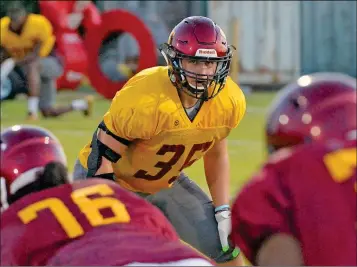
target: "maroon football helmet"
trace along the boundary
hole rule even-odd
[[[43,128],[26,125],[16,125],[5,129],[1,133],[1,155],[0,176],[5,178],[8,192],[12,195],[12,191],[16,189],[11,186],[22,187],[29,183],[33,182],[36,176],[34,172],[38,171],[48,163],[53,162],[59,162],[65,165],[67,165],[65,153],[58,139],[51,133]]]
[[[280,148],[313,141],[325,141],[329,139],[346,139],[348,134],[356,135],[356,79],[340,73],[313,73],[313,74],[301,76],[297,81],[282,88],[271,105],[270,112],[267,119],[266,130],[266,138],[269,151],[271,152]]]
[[[160,50],[170,68],[169,75],[171,82],[179,89],[196,98],[200,98],[207,100],[217,95],[224,86],[225,82],[230,70],[230,65],[234,48],[233,46],[228,46],[225,34],[219,26],[209,18],[198,16],[193,16],[184,19],[173,29],[169,37],[168,43],[165,43],[160,46]],[[182,67],[181,59],[189,59],[197,61],[213,62],[217,62],[217,67],[214,75],[204,75],[186,70]],[[195,87],[187,82],[187,77],[195,79],[196,85]],[[198,88],[197,83],[201,83],[204,88]]]

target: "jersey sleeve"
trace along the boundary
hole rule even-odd
[[[221,140],[227,137],[233,129],[237,127],[243,118],[245,114],[246,110],[246,100],[243,92],[235,82],[228,76],[226,84],[225,92],[221,92],[222,96],[220,100],[224,104],[220,107],[224,109],[224,114],[222,117],[224,121],[224,130],[219,135],[218,139]],[[220,114],[221,110],[217,110],[215,114]]]
[[[146,96],[138,96],[131,92],[132,87],[123,87],[121,91],[117,93],[112,102],[108,112],[104,116],[103,120],[105,125],[110,132],[120,139],[123,139],[129,142],[135,139],[150,139],[154,131],[154,126],[155,106],[151,101],[147,101]]]
[[[234,110],[231,122],[231,128],[236,128],[239,124],[243,118],[246,112],[246,101],[245,96],[243,92],[238,85],[233,82],[232,83],[232,89],[234,92],[231,97],[231,102],[232,100]]]
[[[55,43],[55,37],[53,33],[53,28],[51,24],[46,17],[42,16],[40,17],[39,17],[37,22],[36,24],[38,28],[38,33],[39,33],[38,37],[41,43],[40,54],[41,57],[45,57],[49,55],[53,48]]]
[[[9,19],[8,17],[5,17],[1,18],[0,22],[1,26],[0,37],[0,44],[4,49],[5,47],[5,43],[4,43],[5,41],[7,30],[6,28],[9,23]]]
[[[288,193],[289,191],[284,184],[279,178],[279,174],[272,168],[264,167],[243,189],[238,195],[233,205],[232,212],[232,239],[235,245],[239,247],[250,262],[256,265],[255,258],[257,253],[263,242],[270,236],[275,233],[290,233],[290,227],[288,222],[291,220],[290,215],[291,205]]]

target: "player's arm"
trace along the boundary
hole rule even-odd
[[[125,152],[129,143],[129,141],[122,138],[116,135],[116,134],[109,130],[104,121],[98,127],[97,139],[92,141],[92,150],[91,154],[88,159],[88,177],[98,177],[110,179],[113,179],[113,169],[112,164],[117,162]]]
[[[287,234],[281,234],[277,233],[270,236],[261,246],[257,253],[256,262],[258,266],[300,266],[305,265],[303,259],[300,242],[295,238],[291,235]]]
[[[38,55],[41,44],[40,42],[36,42],[32,51],[28,53],[25,57],[19,60],[15,60],[15,64],[20,65],[26,65],[28,70],[26,73],[26,78],[28,86],[28,113],[33,115],[37,115],[39,98],[41,80],[40,73],[40,63],[38,59],[39,57]]]
[[[36,31],[38,32],[37,38],[35,42],[35,44],[32,51],[27,54],[22,60],[17,63],[19,64],[25,64],[30,63],[36,60],[41,56],[47,56],[52,50],[55,42],[55,38],[53,33],[53,29],[51,23],[44,16],[32,27],[37,27]]]
[[[204,166],[207,183],[211,194],[214,205],[216,207],[229,204],[230,184],[230,168],[228,152],[227,147],[227,142],[225,138],[215,144],[204,156]]]
[[[118,140],[121,131],[125,126],[118,123],[117,117],[120,116],[120,112],[117,111],[121,109],[116,109],[117,104],[120,108],[120,103],[115,103],[117,100],[117,95],[112,101],[111,105],[108,111],[104,116],[103,120],[98,126],[93,135],[91,143],[91,151],[88,157],[87,162],[87,178],[97,177],[112,180],[114,180],[114,172],[112,164],[118,162],[125,151],[126,147],[124,143],[122,143]]]
[[[218,230],[223,252],[231,253],[235,256],[237,256],[234,260],[229,262],[230,265],[243,266],[245,265],[241,255],[238,255],[240,250],[231,248],[228,240],[231,230],[231,223],[229,203],[230,189],[230,169],[229,158],[226,139],[223,139],[217,143],[204,155],[204,165],[206,178],[215,208],[215,215],[218,225]]]
[[[230,188],[230,167],[226,136],[215,144],[204,156],[204,164],[206,179],[213,201],[215,208],[229,204]],[[235,128],[243,118],[246,108],[246,104],[244,95],[238,86],[231,81],[229,86],[233,87],[234,95],[232,92],[232,100],[226,105],[232,108],[230,124],[229,129]],[[228,136],[230,130],[226,132]]]
[[[243,253],[253,265],[302,265],[302,258],[299,243],[294,239],[291,227],[292,217],[291,211],[293,210],[289,196],[289,188],[282,174],[270,167],[265,167],[240,191],[234,203],[232,211],[232,239],[235,245],[239,246]]]
[[[123,88],[113,99],[108,112],[104,115],[103,120],[99,125],[93,136],[91,146],[91,152],[88,158],[87,163],[88,170],[87,177],[99,176],[105,178],[113,179],[113,164],[117,163],[126,152],[132,141],[138,139],[146,139],[150,137],[151,130],[150,121],[151,108],[143,108],[137,105],[135,96],[133,96],[130,90],[123,91]]]
[[[38,38],[40,45],[39,49],[38,47],[38,52],[39,56],[44,57],[48,56],[50,54],[54,47],[56,39],[54,34],[52,25],[48,19],[44,16],[42,16],[40,21],[39,24],[41,28],[40,35],[39,33]]]
[[[32,51],[27,54],[24,58],[20,60],[16,60],[16,64],[20,65],[29,64],[34,62],[39,58],[39,54],[42,43],[41,40],[37,40],[39,41],[36,41],[34,47]],[[36,70],[38,69],[37,67]]]
[[[218,142],[204,155],[204,165],[207,184],[209,188],[215,208],[215,217],[218,224],[218,230],[223,252],[229,251],[230,247],[228,241],[228,237],[231,231],[231,228],[229,199],[230,169],[226,138]]]

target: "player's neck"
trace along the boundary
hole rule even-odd
[[[190,108],[194,106],[197,102],[198,101],[200,100],[196,98],[190,96],[184,92],[180,91],[178,91],[179,96],[183,107],[186,108]]]

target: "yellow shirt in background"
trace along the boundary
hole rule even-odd
[[[5,17],[1,18],[1,35],[0,44],[9,54],[12,58],[17,59],[21,59],[33,51],[35,46],[37,42],[41,42],[40,55],[41,57],[45,57],[49,55],[53,49],[55,42],[55,37],[53,33],[53,29],[51,24],[44,15],[34,14],[29,14],[26,21],[20,34],[14,33],[9,29],[10,23],[10,17]]]

